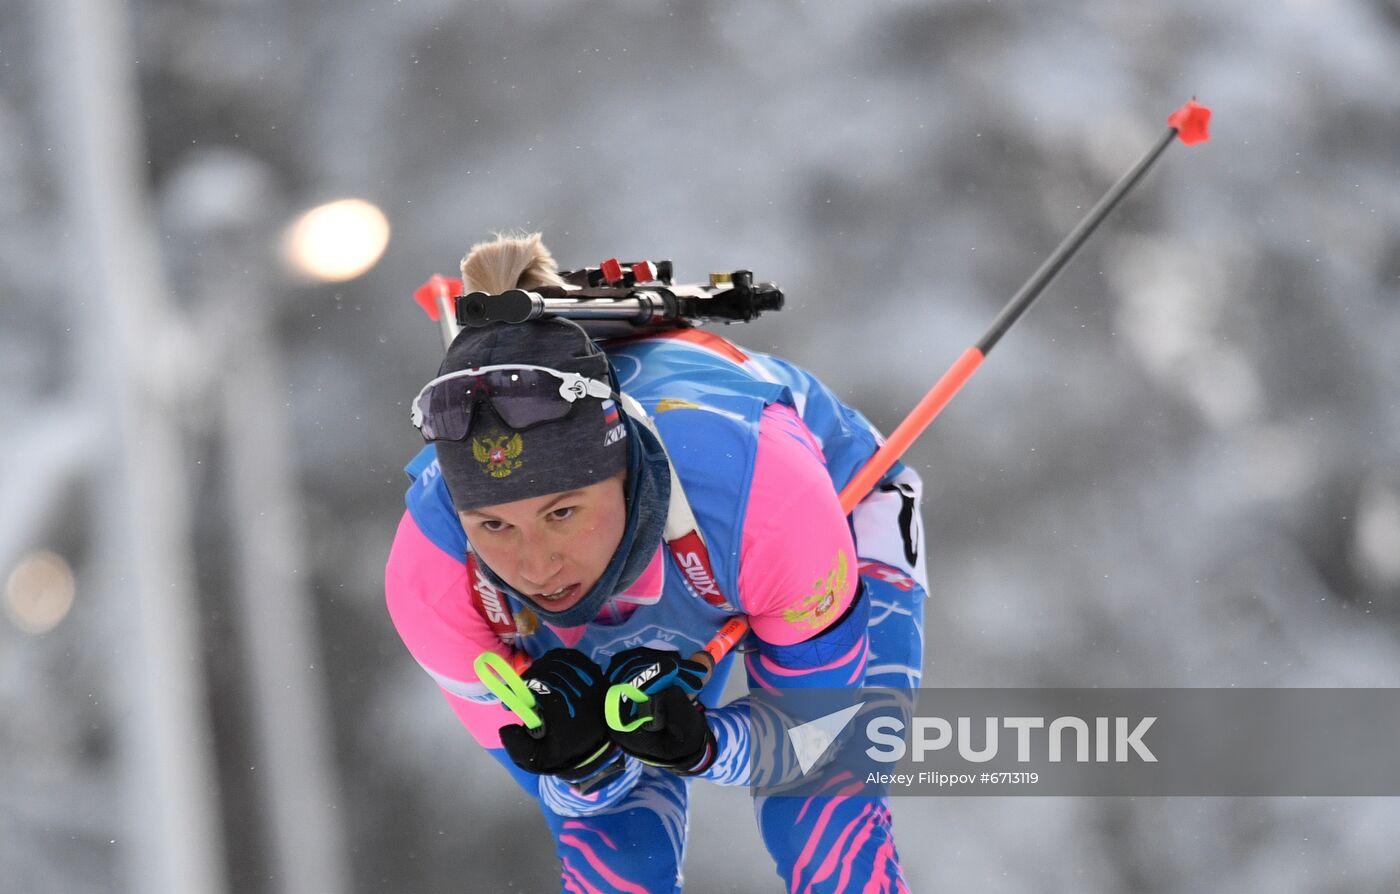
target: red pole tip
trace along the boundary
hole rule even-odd
[[[415,291],[414,299],[425,311],[430,318],[435,321],[439,320],[438,296],[442,295],[451,298],[461,294],[463,289],[463,282],[458,279],[449,279],[435,273]]]
[[[1193,98],[1167,118],[1169,126],[1175,129],[1181,142],[1188,145],[1205,142],[1209,140],[1208,125],[1211,115],[1211,108],[1198,104]]]

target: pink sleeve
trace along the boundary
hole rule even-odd
[[[425,536],[407,511],[400,522],[386,568],[386,598],[391,619],[408,650],[440,687],[461,721],[484,748],[500,748],[499,727],[519,721],[482,685],[472,666],[477,656],[487,650],[506,655],[509,650],[492,631],[468,598],[465,564],[442,551]]]
[[[744,524],[739,581],[740,598],[757,638],[776,645],[786,645],[810,639],[843,614],[856,591],[858,573],[852,537],[817,441],[792,408],[776,404],[766,408],[760,423],[759,443]]]

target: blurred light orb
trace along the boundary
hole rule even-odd
[[[24,557],[10,575],[6,584],[4,605],[6,613],[19,629],[32,634],[42,634],[51,630],[67,617],[74,603],[75,591],[74,575],[67,561],[53,552],[41,550]]]
[[[386,249],[390,235],[389,222],[383,212],[373,204],[359,199],[342,199],[318,206],[305,212],[289,225],[284,235],[283,248],[286,260],[294,270],[307,277],[324,282],[343,282],[362,275],[378,262]]]

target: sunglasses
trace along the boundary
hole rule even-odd
[[[572,412],[576,402],[586,397],[607,398],[614,394],[608,383],[578,374],[538,366],[513,364],[509,365],[491,365],[448,373],[427,383],[412,403],[412,421],[426,440],[463,440],[468,436],[478,405],[487,402],[506,426],[518,431],[565,418]]]

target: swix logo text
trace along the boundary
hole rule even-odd
[[[695,552],[679,554],[678,559],[690,583],[699,594],[706,597],[713,596],[717,598],[721,597],[720,591],[708,570],[704,566],[701,556]]]
[[[504,608],[499,590],[484,578],[478,577],[477,586],[483,608],[489,621],[495,624],[510,625],[512,620]]]

